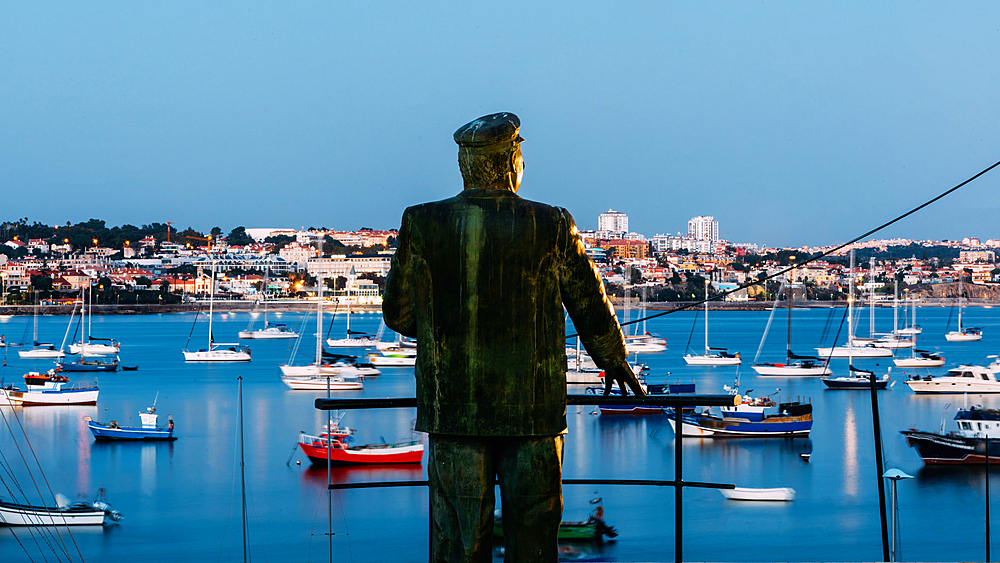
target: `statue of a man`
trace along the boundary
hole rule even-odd
[[[562,515],[561,468],[566,420],[566,355],[564,306],[593,361],[605,371],[608,391],[614,379],[625,393],[644,394],[626,358],[623,334],[596,268],[586,254],[573,219],[565,209],[526,200],[517,195],[523,171],[518,118],[509,112],[480,117],[455,131],[464,190],[454,197],[405,209],[397,247],[386,285],[383,307],[385,323],[395,331],[417,339],[416,388],[417,430],[429,433],[428,466],[431,521],[431,561],[491,561],[495,477],[500,485],[506,561],[557,561],[557,530]]]

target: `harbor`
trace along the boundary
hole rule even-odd
[[[93,315],[93,331],[121,341],[121,362],[139,369],[99,374],[100,396],[95,406],[0,407],[7,423],[0,444],[13,477],[24,488],[39,467],[17,460],[15,443],[24,447],[22,428],[52,489],[74,500],[92,500],[99,489],[124,519],[106,525],[73,527],[73,537],[86,560],[114,560],[144,554],[157,558],[212,562],[241,550],[237,377],[243,378],[248,540],[252,554],[272,560],[328,561],[327,538],[332,539],[333,561],[385,561],[389,548],[395,561],[427,560],[427,491],[422,487],[339,490],[328,507],[325,467],[313,465],[298,444],[300,436],[320,434],[328,417],[313,404],[325,391],[293,391],[282,383],[278,366],[289,361],[302,366],[312,361],[315,314],[277,311],[268,317],[299,332],[304,340],[299,357],[290,359],[291,341],[250,341],[253,361],[233,363],[185,363],[181,352],[194,324],[196,314]],[[649,320],[645,330],[667,339],[668,349],[637,357],[649,366],[647,383],[694,383],[699,394],[723,394],[740,373],[740,393],[811,404],[813,424],[807,436],[780,438],[683,438],[684,480],[732,484],[743,489],[793,489],[795,499],[779,503],[728,500],[716,490],[687,488],[683,495],[685,560],[879,560],[882,550],[869,391],[827,389],[818,377],[762,377],[749,369],[770,314],[769,310],[712,312],[711,343],[742,354],[743,366],[689,366],[681,359],[696,313],[683,311]],[[926,467],[900,431],[951,429],[956,411],[964,405],[1000,408],[1000,394],[916,394],[904,383],[914,369],[892,368],[892,385],[878,393],[885,465],[916,477],[898,484],[899,560],[982,560],[985,556],[985,467]],[[597,407],[569,406],[563,479],[673,479],[673,435],[667,415],[605,415]],[[586,521],[595,495],[603,499],[603,518],[619,535],[604,542],[573,545],[574,551],[609,561],[666,561],[674,559],[674,492],[668,487],[565,485],[564,521]],[[947,308],[918,309],[921,348],[941,352],[948,360],[935,374],[962,363],[987,365],[1000,331],[1000,315],[983,306],[966,310],[985,336],[980,342],[946,342]],[[412,438],[413,409],[341,411],[358,444],[395,443]],[[154,400],[161,422],[171,417],[175,440],[159,442],[96,441],[84,418],[134,427]],[[831,344],[843,311],[836,308],[796,309],[793,340],[800,351]],[[331,468],[333,483],[426,480],[424,462]],[[339,398],[413,397],[413,367],[381,367],[381,375],[365,378],[363,390],[333,392]],[[24,528],[0,528],[0,549],[6,561],[38,561],[40,547],[23,547]],[[20,384],[23,374],[50,368],[53,360],[21,360],[13,347],[4,349],[3,384]],[[223,311],[215,313],[215,339],[226,341],[262,318],[256,313]],[[39,317],[39,335],[52,342],[66,330],[67,316]],[[785,337],[772,334],[761,351],[761,362],[784,359]],[[351,329],[378,332],[381,315],[361,312],[351,316]],[[0,330],[8,335],[21,333],[31,317],[1,316]],[[853,360],[859,366],[883,376],[893,362],[884,358]],[[324,337],[344,334],[347,316],[341,313],[324,323]],[[877,328],[891,327],[891,309],[875,308]],[[847,375],[847,359],[833,359],[832,375]],[[925,531],[936,529],[962,541],[945,543]],[[95,379],[93,375],[71,374],[72,380]],[[394,546],[383,547],[388,533]]]

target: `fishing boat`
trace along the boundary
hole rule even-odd
[[[770,317],[758,350],[751,367],[758,375],[765,376],[792,377],[805,376],[823,376],[831,373],[828,365],[828,361],[824,361],[817,357],[798,355],[793,352],[791,346],[792,322],[792,292],[788,290],[786,298],[787,311],[786,332],[786,357],[784,363],[776,363],[758,362],[771,322]],[[771,316],[777,309],[777,299],[787,287],[787,273],[786,278],[783,282],[775,301],[775,305],[772,309]]]
[[[769,397],[751,397],[752,390],[744,394],[741,405],[729,407],[720,407],[720,414],[715,414],[708,408],[701,412],[682,413],[681,430],[684,436],[719,438],[730,437],[772,437],[776,436],[799,437],[807,437],[812,427],[812,404],[797,401],[784,403],[774,401]],[[674,409],[665,409],[671,427],[676,433],[677,427]],[[733,388],[726,387],[732,395],[738,393],[739,379]],[[777,412],[768,415],[775,408]]]
[[[68,378],[57,373],[54,368],[45,373],[33,372],[24,375],[25,391],[9,385],[0,389],[0,400],[16,405],[27,406],[56,405],[81,405],[96,404],[99,391],[96,383],[92,386],[77,386],[65,387],[69,382]]]
[[[146,412],[140,412],[140,427],[120,426],[116,421],[112,421],[108,424],[97,422],[88,416],[84,417],[88,427],[97,441],[172,441],[177,439],[173,434],[174,424],[172,416],[168,417],[168,425],[163,427],[157,426],[156,398],[151,407],[147,407]]]
[[[589,501],[595,507],[590,512],[586,520],[582,521],[566,521],[560,522],[558,533],[558,541],[602,541],[606,538],[613,539],[618,536],[618,531],[613,527],[608,525],[604,519],[603,501],[599,496]],[[497,508],[494,512],[493,536],[497,538],[503,538],[502,508]]]
[[[215,288],[215,263],[212,262],[209,290],[210,296],[208,317],[209,321],[208,332],[208,347],[194,351],[189,351],[186,346],[182,352],[186,361],[211,362],[251,361],[251,353],[249,347],[236,343],[216,343],[212,332],[213,320],[213,311]],[[199,316],[196,315],[195,322],[196,324]],[[188,341],[190,344],[190,334]]]
[[[850,270],[852,278],[849,285],[848,310],[847,314],[848,334],[847,343],[842,346],[817,348],[817,353],[820,357],[829,358],[835,357],[840,358],[850,357],[855,358],[865,358],[892,357],[894,348],[878,347],[872,342],[856,338],[854,334],[854,304],[855,282],[853,278],[854,266],[854,253],[852,248],[850,255]]]
[[[873,372],[849,366],[851,375],[847,376],[831,377],[824,377],[820,379],[829,389],[870,389]],[[887,372],[884,376],[874,378],[876,389],[886,389],[891,381],[891,375]]]
[[[705,279],[704,323],[704,352],[701,354],[686,353],[683,357],[684,361],[690,365],[715,366],[723,366],[740,365],[741,361],[739,353],[730,353],[726,348],[716,348],[710,347],[708,336],[709,333],[708,314],[709,280]]]
[[[987,358],[994,360],[986,367],[975,365],[963,365],[949,369],[945,374],[924,376],[914,375],[905,382],[914,392],[923,394],[986,393],[1000,393],[1000,362],[994,354]]]
[[[109,359],[102,356],[97,356],[81,355],[74,360],[68,362],[64,360],[58,363],[60,371],[87,371],[116,372],[119,368],[119,360],[117,356]]]
[[[962,321],[963,309],[963,283],[960,276],[959,283],[959,294],[958,317],[958,322],[957,331],[946,332],[945,337],[947,341],[978,341],[982,339],[982,329],[975,327],[963,327]]]
[[[82,502],[72,503],[64,495],[55,494],[56,506],[51,507],[13,503],[0,499],[0,524],[11,526],[53,526],[76,525],[104,525],[106,520],[117,521],[122,520],[122,515],[102,500],[96,500],[91,503]]]
[[[338,424],[344,415],[342,413],[330,426],[328,431],[315,436],[300,434],[298,443],[303,452],[315,466],[326,466],[328,462],[332,465],[402,464],[407,463],[421,463],[424,447],[420,440],[409,440],[389,444],[383,443],[358,446],[350,446],[355,430]]]
[[[914,428],[901,431],[910,447],[914,447],[925,464],[985,464],[987,459],[987,443],[989,447],[988,457],[990,463],[1000,463],[1000,410],[972,406],[959,409],[954,418],[956,429],[944,433],[944,420],[938,432],[921,431]]]
[[[796,493],[794,489],[785,487],[779,488],[751,488],[737,487],[733,489],[719,489],[720,493],[727,499],[731,500],[750,501],[776,501],[778,502],[794,500]]]

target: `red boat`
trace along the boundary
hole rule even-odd
[[[403,441],[392,444],[372,444],[360,446],[349,446],[348,443],[353,440],[354,430],[347,427],[341,428],[336,421],[330,428],[330,432],[324,432],[317,436],[300,434],[299,446],[315,466],[326,466],[328,458],[333,465],[386,464],[421,463],[424,446],[420,440]]]

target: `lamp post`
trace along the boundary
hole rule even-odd
[[[898,469],[892,468],[883,473],[883,477],[891,480],[891,490],[892,504],[891,515],[892,529],[891,552],[890,561],[896,561],[897,547],[897,518],[898,508],[896,482],[902,479],[910,479],[914,477],[909,475]]]

